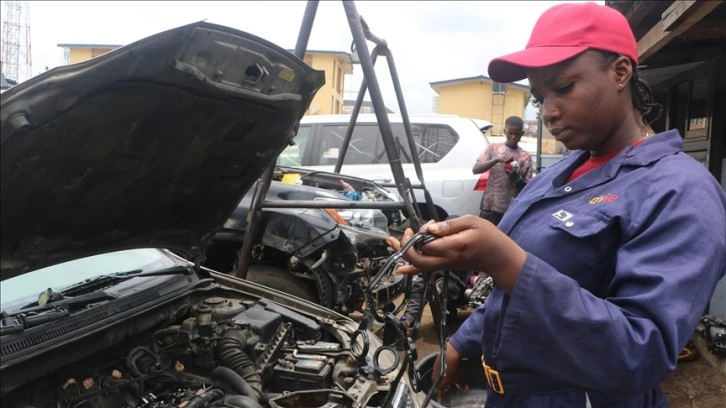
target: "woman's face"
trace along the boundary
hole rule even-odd
[[[530,69],[527,72],[532,94],[540,104],[540,110],[543,123],[557,140],[563,143],[568,150],[582,149],[591,151],[595,154],[604,154],[624,146],[621,135],[618,131],[625,120],[628,105],[622,91],[627,87],[628,82],[622,78],[622,73],[615,68],[616,62],[605,66],[602,55],[593,51],[588,51],[578,56],[559,64],[543,68]],[[624,82],[623,88],[617,86]]]

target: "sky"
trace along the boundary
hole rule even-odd
[[[486,67],[491,59],[524,48],[537,18],[544,11],[559,1],[354,1],[356,8],[375,36],[385,39],[392,54],[409,114],[431,114],[433,98],[436,94],[430,86],[432,82],[483,75],[487,76]],[[299,0],[284,1],[188,1],[166,2],[143,1],[125,2],[99,1],[30,1],[30,18],[32,73],[36,74],[63,64],[63,50],[56,44],[71,43],[124,45],[165,30],[202,20],[235,28],[261,37],[287,49],[294,49],[307,2]],[[307,49],[350,52],[352,38],[342,1],[320,1]],[[386,107],[400,113],[388,67],[383,57],[376,64],[376,74]],[[363,77],[361,66],[355,65],[353,74],[345,78],[346,99],[355,99]],[[534,119],[534,109],[527,109],[527,119]],[[369,51],[375,46],[369,42]]]

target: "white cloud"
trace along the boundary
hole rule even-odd
[[[355,1],[355,6],[374,34],[386,40],[394,59],[409,114],[431,112],[432,98],[435,94],[429,86],[430,82],[486,74],[486,66],[492,58],[524,48],[537,17],[546,9],[557,2],[540,1],[526,2],[514,1],[418,1]],[[63,63],[63,50],[56,46],[61,43],[126,44],[167,29],[202,20],[233,27],[261,37],[288,49],[294,49],[307,2],[299,1],[246,1],[112,2],[108,1],[52,2],[31,1],[30,5],[33,70],[35,74]],[[320,1],[307,49],[350,51],[352,37],[341,1]],[[388,68],[383,58],[379,58],[375,68],[386,105],[397,112],[398,108]],[[355,96],[363,78],[361,66],[355,66],[353,75],[346,78],[346,88]],[[372,51],[373,43],[367,44]]]

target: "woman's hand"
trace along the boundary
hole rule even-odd
[[[458,350],[449,343],[447,343],[446,358],[446,371],[444,376],[438,386],[436,392],[436,400],[441,402],[443,396],[452,385],[453,385],[463,390],[468,390],[468,386],[460,369],[461,356]],[[439,375],[442,355],[440,353],[435,360],[432,372],[432,382],[435,382]]]
[[[426,271],[445,270],[471,270],[482,271],[492,277],[507,293],[511,293],[526,258],[526,252],[490,222],[474,215],[466,215],[461,217],[436,223],[432,221],[421,227],[421,231],[426,231],[442,237],[423,246],[419,252],[416,248],[409,249],[402,257],[411,264],[398,267],[396,274],[414,274]],[[387,237],[387,243],[397,252],[413,235],[413,231],[407,228],[400,242],[392,237]]]

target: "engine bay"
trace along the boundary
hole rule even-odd
[[[3,395],[2,407],[116,408],[127,407],[151,408],[166,407],[349,407],[381,404],[375,400],[385,398],[389,387],[386,378],[370,374],[365,368],[365,359],[352,358],[348,335],[269,299],[248,299],[226,290],[208,292],[198,299],[188,298],[181,310],[176,311],[170,324],[159,323],[100,351],[84,357],[51,372],[37,374],[37,378]],[[54,359],[54,355],[45,355],[45,359]]]

